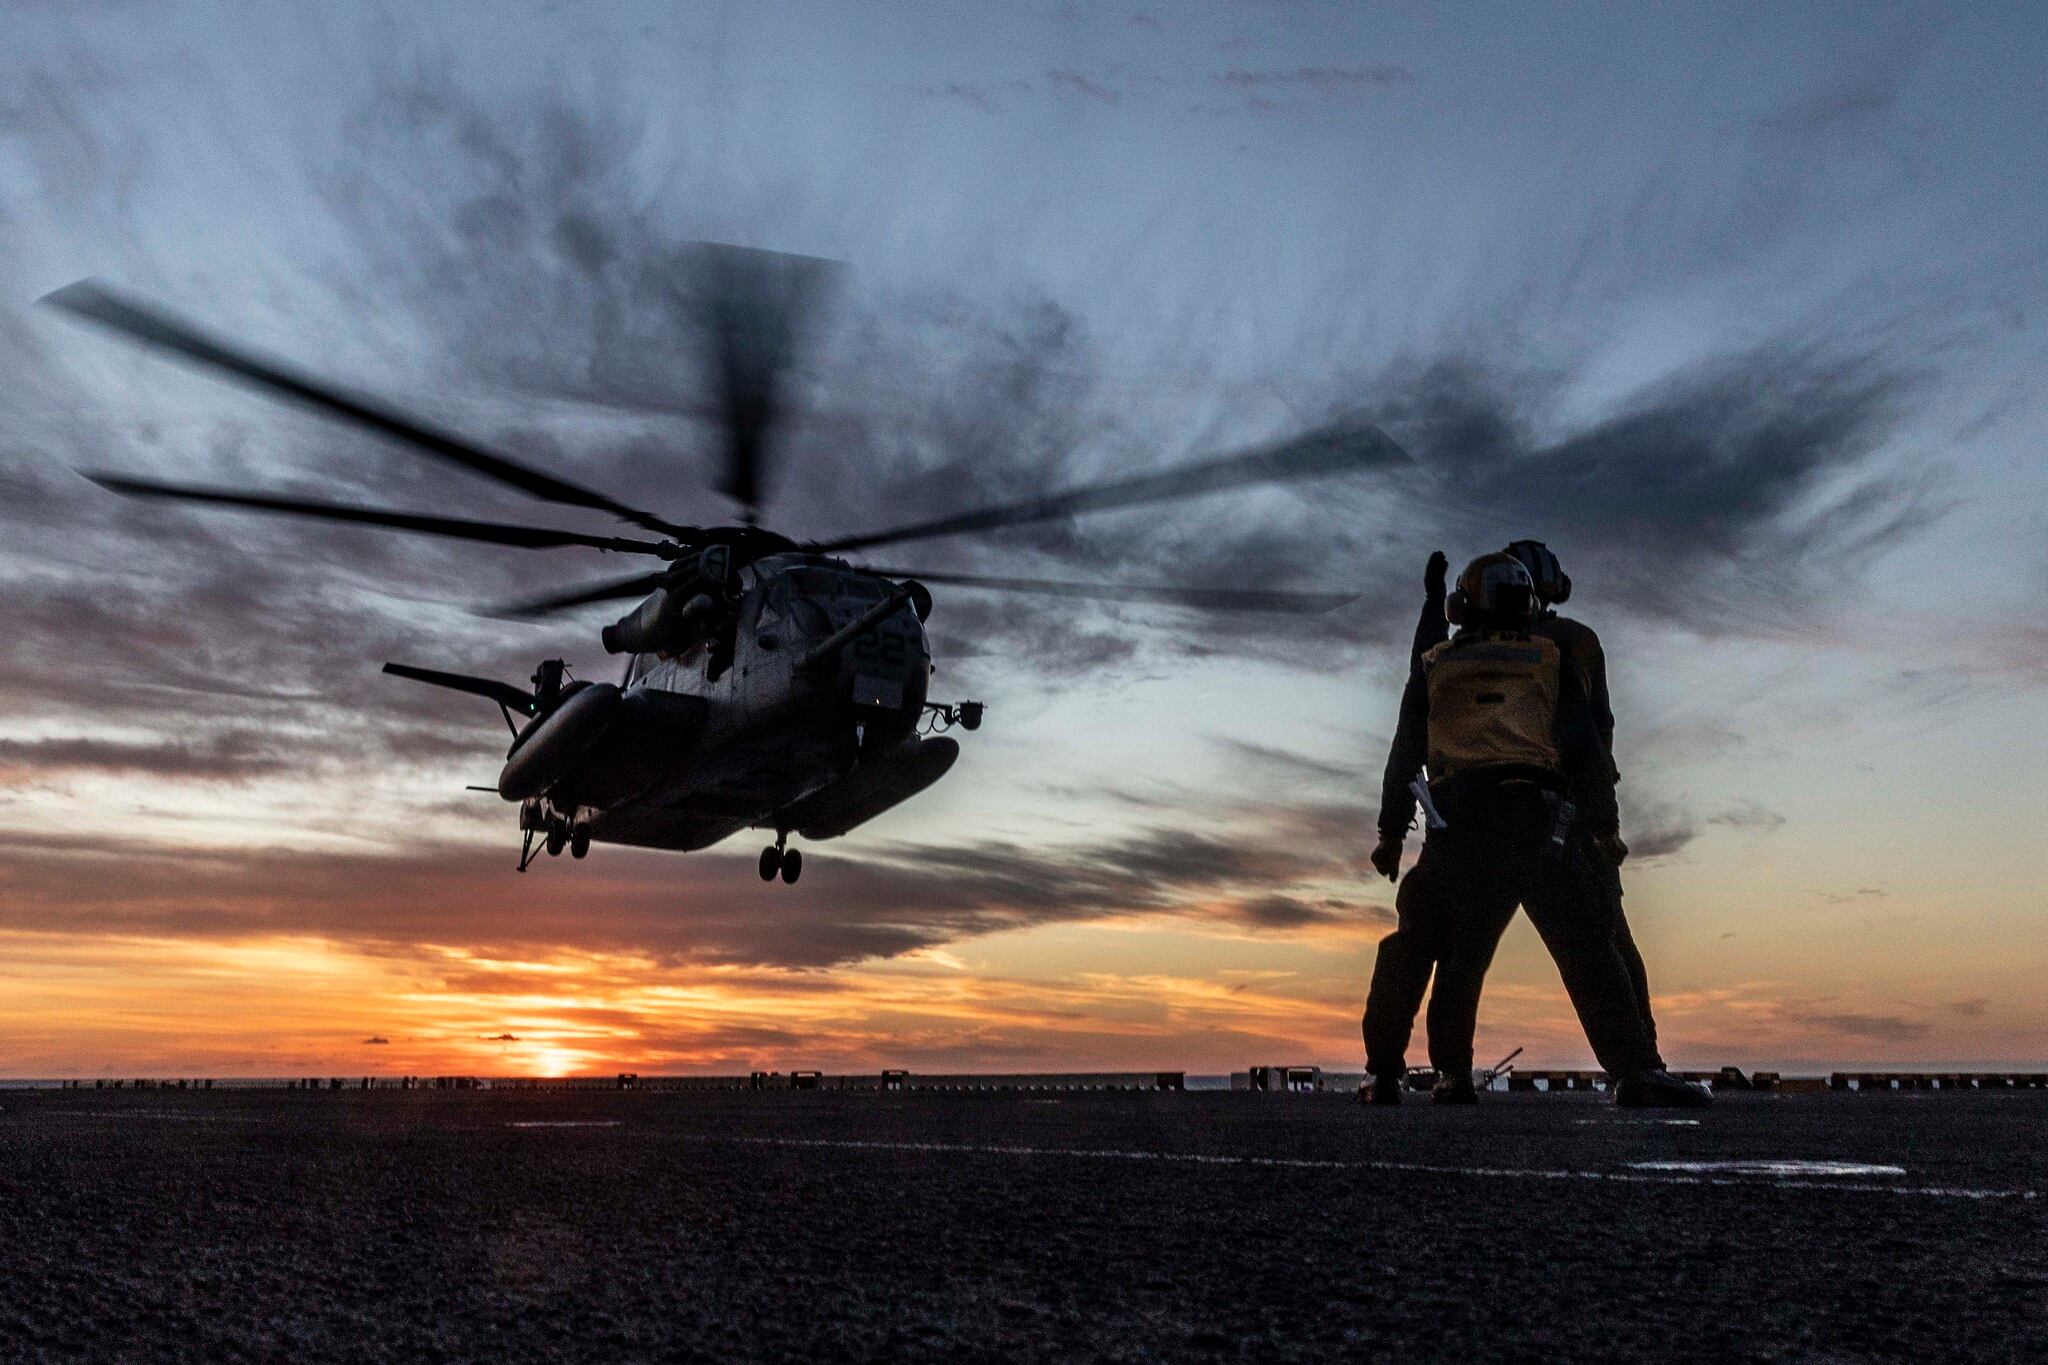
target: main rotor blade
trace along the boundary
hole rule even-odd
[[[1155,602],[1204,610],[1270,612],[1300,614],[1323,613],[1357,599],[1355,593],[1324,593],[1250,589],[1216,589],[1100,583],[1079,583],[953,573],[936,573],[862,566],[865,571],[893,579],[913,578],[926,582],[1005,591],[1017,591],[1078,599]]]
[[[666,534],[680,534],[683,530],[647,512],[623,505],[601,493],[526,466],[377,402],[235,347],[159,309],[85,279],[46,295],[42,302],[111,330],[142,344],[237,378],[273,395],[296,400],[336,418],[365,427],[412,448],[549,501],[607,512],[647,529]]]
[[[603,581],[568,591],[484,608],[483,615],[520,619],[533,618],[593,603],[642,597],[668,582],[666,571],[660,571],[631,577]]]
[[[198,502],[263,512],[289,514],[525,548],[580,546],[627,553],[663,554],[669,547],[660,542],[591,535],[578,532],[442,517],[392,510],[316,502],[289,497],[241,492],[236,490],[160,483],[104,473],[84,472],[84,478],[122,495]]]
[[[1252,485],[1326,476],[1358,469],[1390,467],[1410,461],[1406,452],[1375,425],[1340,423],[1249,451],[1162,472],[1075,489],[1026,502],[955,515],[884,531],[829,540],[810,548],[827,553],[1045,521],[1072,514],[1143,505]]]
[[[780,416],[783,383],[811,312],[838,265],[826,260],[711,243],[692,246],[690,258],[710,356],[713,416],[723,430],[723,466],[714,486],[742,505],[744,521],[754,523],[764,496],[773,430]]]

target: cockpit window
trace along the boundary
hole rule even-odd
[[[758,626],[763,628],[780,623],[787,616],[791,595],[791,584],[787,576],[775,579],[769,586],[762,599],[757,621]]]
[[[840,572],[810,568],[788,570],[779,581],[790,586],[798,595],[807,596],[851,598],[857,600],[878,600],[885,595],[882,585],[874,579]]]
[[[800,599],[791,604],[791,619],[798,630],[810,637],[819,638],[829,635],[832,629],[832,623],[825,610],[814,601]]]
[[[875,579],[849,576],[840,578],[840,589],[843,595],[860,600],[880,601],[886,594],[883,585]]]

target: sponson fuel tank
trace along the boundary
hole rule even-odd
[[[871,759],[865,759],[853,773],[796,804],[782,814],[782,821],[806,838],[820,840],[838,837],[932,785],[949,770],[959,755],[958,742],[946,737],[904,740]]]
[[[551,712],[522,731],[515,741],[499,779],[498,790],[504,799],[517,802],[542,793],[566,775],[575,762],[607,733],[622,703],[621,689],[608,683],[590,683],[574,691]]]
[[[529,726],[515,743],[497,784],[502,797],[513,802],[553,791],[569,778],[576,803],[601,806],[635,796],[659,779],[700,735],[709,705],[703,698],[647,688],[626,692],[611,684],[595,683],[580,685],[550,714]]]

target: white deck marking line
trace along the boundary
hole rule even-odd
[[[112,1109],[104,1110],[36,1109],[0,1116],[0,1121],[32,1122],[45,1117],[74,1117],[110,1121],[121,1121],[138,1118],[180,1122],[259,1123],[269,1121],[262,1116],[191,1114],[165,1110],[134,1110]]]
[[[1697,1127],[1702,1124],[1699,1119],[1670,1118],[1599,1118],[1575,1120],[1577,1124],[1583,1126],[1676,1126]]]
[[[621,1126],[621,1120],[562,1120],[560,1121],[514,1121],[507,1123],[507,1127],[518,1129],[601,1128],[612,1128]]]
[[[1808,1179],[1748,1178],[1632,1171],[1460,1166],[1380,1160],[1348,1160],[1108,1149],[1076,1149],[999,1145],[699,1135],[680,1135],[685,1141],[814,1149],[859,1150],[1121,1161],[1153,1161],[1176,1164],[1346,1171],[1373,1171],[1492,1178],[1597,1181],[1628,1184],[1834,1190],[1976,1200],[2012,1199],[2031,1202],[2040,1195],[2033,1189],[1981,1189]]]
[[[1905,1176],[1907,1169],[1898,1165],[1858,1163],[1828,1160],[1786,1159],[1729,1159],[1693,1161],[1658,1160],[1627,1162],[1632,1169],[1667,1172],[1721,1173],[1775,1177],[1814,1177],[1829,1178]]]

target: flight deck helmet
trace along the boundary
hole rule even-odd
[[[1533,621],[1539,606],[1534,579],[1521,561],[1510,554],[1499,552],[1479,556],[1465,568],[1445,603],[1446,618],[1452,625],[1525,630]]]
[[[1503,552],[1515,558],[1527,569],[1533,581],[1536,598],[1544,606],[1558,606],[1569,599],[1572,585],[1570,576],[1564,572],[1556,555],[1541,541],[1524,539],[1510,543]]]

